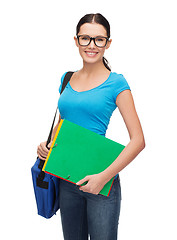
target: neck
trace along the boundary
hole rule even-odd
[[[104,65],[102,60],[98,62],[93,64],[91,63],[87,63],[83,61],[83,65],[82,72],[87,74],[88,75],[93,75],[106,72],[110,72],[109,71]]]

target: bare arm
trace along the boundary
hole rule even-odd
[[[138,117],[134,104],[133,97],[130,90],[124,90],[124,91],[120,93],[117,97],[116,101],[116,105],[117,105],[125,123],[130,137],[130,141],[128,144],[121,153],[109,167],[102,172],[103,178],[106,182],[107,182],[118,173],[128,165],[145,147],[145,142],[143,133],[139,118]]]

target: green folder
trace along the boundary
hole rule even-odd
[[[65,119],[61,119],[49,152],[42,171],[58,177],[75,184],[86,176],[99,173],[103,171],[111,164],[112,164],[125,147],[125,146],[94,132],[83,127],[79,125]],[[99,193],[108,197],[114,180],[114,176],[112,179],[105,184],[103,188]],[[86,182],[83,184],[81,185],[86,185]]]

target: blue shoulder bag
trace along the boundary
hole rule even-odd
[[[39,215],[47,219],[51,218],[57,212],[60,207],[59,194],[59,189],[60,179],[56,177],[46,173],[42,171],[43,166],[45,162],[46,161],[42,160],[38,157],[35,163],[31,169],[33,184],[38,213],[38,215]],[[65,87],[69,81],[73,73],[74,72],[67,72],[63,81],[61,93],[62,93]],[[47,141],[46,146],[48,149],[48,144],[50,143],[54,124],[57,112],[58,106],[57,107],[53,121],[49,135]]]

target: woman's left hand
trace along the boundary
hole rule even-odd
[[[85,192],[91,193],[93,194],[97,194],[95,195],[99,194],[99,193],[102,189],[106,183],[106,182],[102,174],[100,172],[99,174],[89,175],[77,182],[76,185],[80,185],[87,181],[87,184],[83,186],[82,185],[79,189]]]

